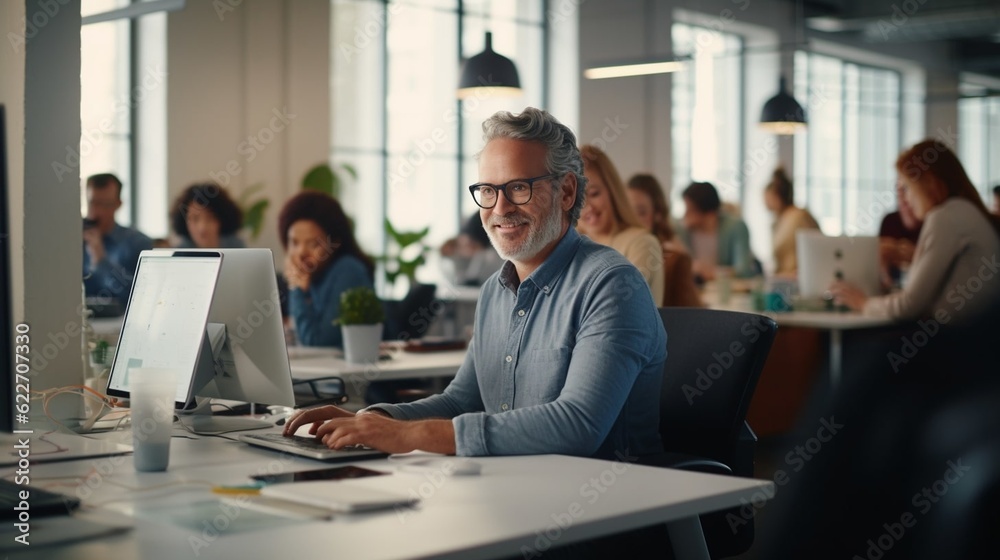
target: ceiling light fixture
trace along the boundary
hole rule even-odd
[[[785,77],[781,77],[779,81],[779,92],[765,103],[761,113],[760,126],[764,129],[779,135],[790,135],[805,130],[807,125],[805,110],[787,90]]]
[[[668,59],[670,60],[644,62],[628,64],[620,64],[589,68],[584,71],[584,77],[588,79],[601,79],[670,73],[684,69],[684,61],[676,59]]]
[[[485,45],[484,51],[466,60],[463,65],[457,95],[459,99],[465,99],[474,95],[482,88],[488,88],[491,94],[496,95],[516,96],[522,94],[518,73],[515,65],[510,59],[492,50],[492,32],[486,32]]]

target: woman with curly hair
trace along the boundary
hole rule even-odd
[[[325,194],[314,191],[305,191],[288,200],[280,212],[278,226],[281,243],[286,252],[283,272],[289,288],[288,305],[299,342],[306,346],[342,346],[342,332],[333,322],[340,314],[340,294],[351,288],[363,286],[373,288],[374,262],[360,248],[354,236],[351,223],[337,200]]]
[[[224,188],[214,183],[196,183],[187,188],[176,198],[170,213],[172,229],[180,239],[177,248],[241,248],[246,245],[236,234],[242,226],[242,212]]]

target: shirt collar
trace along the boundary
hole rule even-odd
[[[525,280],[533,282],[543,293],[549,293],[576,253],[578,247],[582,241],[581,236],[572,225],[563,236],[552,252]],[[520,284],[514,264],[508,260],[503,266],[497,279],[501,287],[516,291]]]

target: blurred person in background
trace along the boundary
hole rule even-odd
[[[288,310],[294,324],[298,342],[305,346],[343,346],[341,328],[333,323],[340,315],[340,297],[342,292],[354,287],[368,287],[374,289],[374,261],[360,249],[354,236],[351,223],[337,200],[322,192],[306,191],[298,194],[286,202],[279,215],[278,222],[279,237],[286,254],[283,273],[288,285]]]
[[[453,265],[452,281],[457,285],[479,286],[495,272],[500,268],[504,261],[493,247],[477,210],[466,222],[461,229],[458,236],[447,241],[441,246],[441,254]]]
[[[659,240],[662,249],[664,266],[664,295],[660,306],[681,306],[698,307],[702,305],[692,270],[692,261],[690,255],[678,239],[670,223],[670,211],[662,188],[658,180],[652,174],[635,174],[628,180],[627,191],[632,208],[643,225],[649,231]]]
[[[638,268],[650,288],[656,306],[662,306],[664,291],[663,256],[659,241],[644,226],[633,210],[621,178],[607,154],[592,144],[580,148],[587,180],[585,202],[577,227],[578,231],[598,243],[613,248],[623,255]]]
[[[180,238],[177,248],[243,248],[246,244],[236,235],[242,226],[243,213],[226,190],[214,183],[198,183],[188,187],[176,198],[170,213],[171,225],[175,234]]]
[[[923,225],[904,288],[896,293],[877,297],[867,297],[857,287],[845,282],[836,282],[831,289],[838,301],[867,315],[902,320],[909,320],[932,317],[940,323],[949,322],[957,316],[964,318],[1000,299],[1000,271],[996,260],[1000,257],[1000,218],[989,213],[957,157],[947,146],[932,140],[925,140],[902,152],[896,162],[904,198]]]
[[[923,224],[915,215],[904,195],[905,191],[902,181],[897,180],[896,186],[897,210],[886,215],[881,222],[879,233],[879,247],[880,275],[883,286],[888,291],[902,286],[903,271],[909,268]]]
[[[108,298],[124,312],[124,306],[129,295],[140,252],[152,248],[153,244],[150,238],[137,230],[116,223],[115,214],[122,204],[121,196],[122,182],[110,172],[89,176],[86,183],[87,215],[83,222],[83,280],[87,297]]]
[[[772,225],[773,241],[773,254],[775,262],[774,274],[778,276],[793,277],[797,274],[796,234],[800,229],[820,229],[817,222],[807,209],[794,206],[794,187],[783,167],[778,167],[773,173],[772,178],[763,191],[765,205],[774,215],[775,219]]]
[[[683,217],[683,228],[679,230],[679,235],[691,252],[694,261],[693,269],[696,276],[706,281],[714,280],[719,266],[731,269],[734,276],[741,277],[750,277],[758,272],[750,246],[749,231],[744,221],[736,215],[722,211],[722,204],[716,188],[709,182],[693,182],[682,193],[685,204],[685,213]]]

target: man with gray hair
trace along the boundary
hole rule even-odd
[[[573,132],[545,111],[529,108],[517,115],[501,111],[483,123],[485,146],[479,156],[479,182],[469,187],[493,246],[507,262],[484,284],[477,306],[473,337],[465,361],[443,393],[410,403],[373,405],[355,415],[331,405],[304,411],[285,425],[286,437],[305,425],[331,449],[361,444],[395,454],[419,450],[467,456],[541,454],[552,453],[622,459],[662,452],[657,426],[662,371],[667,337],[643,276],[619,252],[581,237],[574,228],[584,202],[583,164]]]

